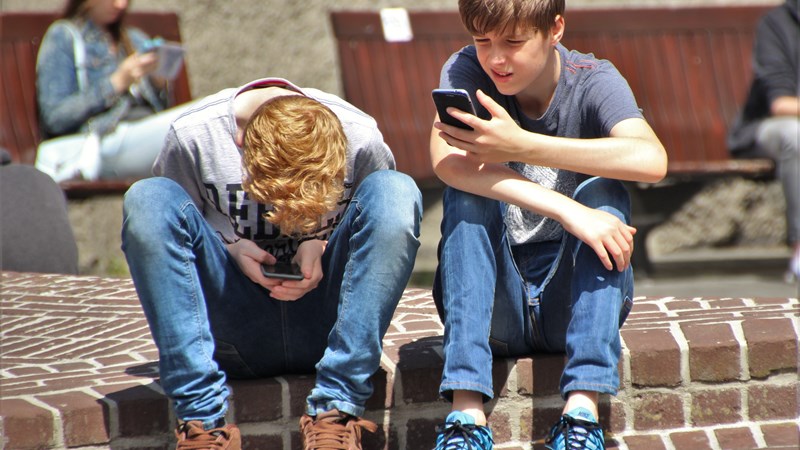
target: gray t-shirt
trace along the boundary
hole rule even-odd
[[[164,148],[154,164],[153,174],[173,179],[185,189],[207,221],[217,232],[222,242],[231,243],[241,238],[252,240],[276,257],[294,254],[300,241],[311,238],[328,239],[339,222],[355,190],[364,178],[374,171],[395,168],[394,157],[385,143],[374,119],[338,97],[315,89],[298,87],[285,80],[277,78],[267,78],[254,81],[239,88],[226,89],[205,98],[174,121],[167,136]],[[237,128],[233,110],[233,99],[245,90],[278,85],[299,92],[322,103],[331,109],[341,122],[347,138],[347,161],[344,193],[338,208],[324,217],[321,228],[299,240],[281,235],[278,229],[262,217],[272,206],[254,202],[242,189],[243,170],[242,151],[234,142]]]
[[[474,46],[468,46],[453,54],[443,66],[440,81],[440,88],[465,88],[472,96],[478,116],[488,120],[491,116],[476,100],[475,91],[480,89],[508,111],[522,128],[529,131],[552,136],[589,139],[609,136],[611,129],[620,121],[631,118],[643,118],[628,84],[615,67],[608,60],[600,60],[591,55],[568,50],[559,43],[557,50],[561,57],[561,70],[559,82],[550,105],[542,117],[530,118],[523,113],[515,97],[501,94],[479,64]],[[511,244],[559,240],[563,234],[563,229],[557,221],[510,204],[507,209],[505,220]],[[570,197],[581,182],[587,179],[587,175],[569,171],[514,162],[509,162],[508,166],[530,180]]]

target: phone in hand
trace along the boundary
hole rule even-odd
[[[141,52],[145,53],[150,52],[157,51],[165,43],[164,39],[159,37],[155,37],[147,40],[142,43]]]
[[[474,129],[447,113],[446,109],[449,107],[454,107],[462,111],[476,115],[469,93],[463,89],[433,89],[432,94],[433,100],[437,110],[440,120],[446,124],[469,130]]]
[[[277,278],[289,280],[302,280],[304,277],[298,264],[286,262],[277,262],[273,265],[261,264],[261,270],[263,275],[268,278]]]

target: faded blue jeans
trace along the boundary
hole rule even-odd
[[[776,163],[777,175],[781,183],[786,200],[787,240],[792,245],[800,244],[800,119],[796,117],[773,117],[763,120],[758,128],[756,139],[756,147],[752,154],[756,156],[765,156],[773,159]]]
[[[359,185],[342,219],[329,240],[322,263],[325,276],[318,287],[293,303],[272,299],[267,291],[247,278],[181,186],[167,178],[150,178],[135,183],[125,195],[122,243],[131,274],[160,356],[161,385],[173,403],[178,419],[203,421],[207,427],[225,414],[229,393],[225,378],[251,378],[317,371],[316,384],[307,401],[310,415],[335,408],[360,417],[373,390],[369,379],[379,366],[384,335],[411,273],[418,247],[421,195],[413,180],[399,172],[386,170],[372,173]]]
[[[486,400],[492,398],[492,357],[519,356],[539,352],[566,352],[567,362],[559,384],[564,399],[570,391],[582,390],[616,394],[619,385],[618,364],[621,348],[619,330],[632,307],[633,273],[630,267],[622,272],[605,270],[594,251],[566,231],[560,241],[510,246],[503,221],[505,203],[449,188],[445,190],[441,241],[433,295],[445,326],[444,343],[445,359],[440,394],[450,400],[454,389],[481,392]],[[627,191],[619,181],[592,177],[580,185],[573,196],[575,200],[589,207],[606,211],[629,223],[630,201]]]

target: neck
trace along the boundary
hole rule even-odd
[[[242,146],[244,137],[244,130],[251,117],[258,108],[265,103],[274,98],[287,95],[302,95],[297,92],[278,86],[270,86],[266,87],[250,89],[239,94],[234,100],[233,105],[234,115],[237,127],[235,139],[237,145]]]
[[[541,117],[545,113],[553,98],[559,81],[561,69],[560,56],[558,50],[554,48],[551,55],[546,64],[541,76],[536,80],[525,90],[516,95],[517,100],[522,110],[527,116],[535,118]]]

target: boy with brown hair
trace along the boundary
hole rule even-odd
[[[445,326],[444,347],[445,359],[440,394],[452,402],[452,411],[438,430],[436,450],[491,449],[493,444],[483,405],[493,396],[491,369],[493,356],[519,356],[538,351],[567,353],[560,389],[565,403],[563,414],[546,439],[548,449],[604,449],[602,430],[597,422],[599,393],[615,394],[619,384],[617,369],[620,351],[619,329],[632,306],[633,275],[630,263],[635,229],[629,225],[630,200],[620,180],[656,182],[665,176],[667,158],[663,146],[641,114],[627,84],[610,62],[564,48],[560,41],[565,31],[564,0],[459,0],[459,13],[475,42],[452,55],[441,70],[440,88],[465,88],[475,102],[477,117],[450,107],[448,112],[474,130],[461,129],[435,120],[431,138],[431,155],[436,175],[446,184],[439,259],[433,295]]]
[[[173,403],[178,420],[177,449],[214,448],[236,450],[242,448],[238,427],[225,421],[229,393],[226,378],[269,377],[282,374],[316,372],[316,384],[307,399],[307,412],[299,421],[306,450],[341,448],[361,449],[361,429],[376,431],[376,424],[362,418],[366,401],[373,392],[369,379],[380,364],[382,338],[410,276],[417,250],[422,195],[409,177],[396,171],[393,157],[373,119],[336,96],[312,88],[300,88],[284,79],[266,78],[214,94],[199,102],[172,124],[164,148],[154,166],[155,177],[136,182],[125,195],[122,241],[134,283],[160,355],[161,386]],[[299,280],[266,277],[261,268],[279,261],[297,263],[303,278]]]

